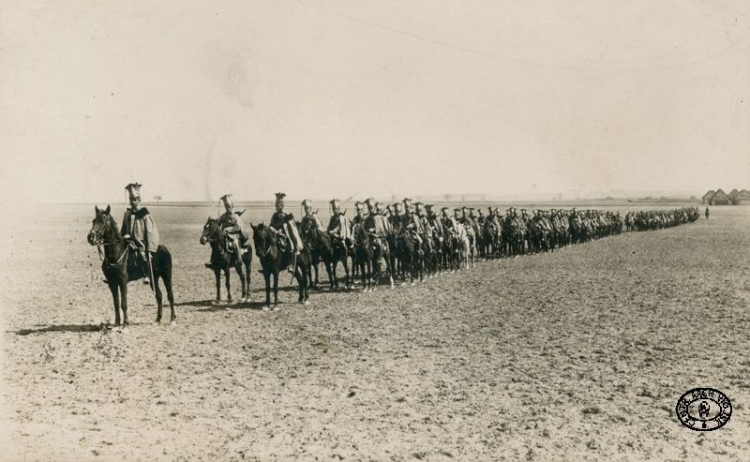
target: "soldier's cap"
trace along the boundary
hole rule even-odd
[[[356,209],[361,209],[364,204],[362,202],[358,201],[356,203],[355,201],[355,205],[354,203]]]
[[[430,210],[432,210],[433,206],[432,204],[426,204],[424,205],[425,209]]]
[[[374,207],[375,203],[375,202],[374,198],[370,197],[365,200],[365,204],[369,207]]]
[[[481,216],[482,215],[484,214],[484,211],[481,209],[479,209],[478,212]]]
[[[126,186],[125,189],[128,190],[130,196],[133,197],[140,197],[140,188],[142,185],[136,182],[137,183],[131,183]]]
[[[423,205],[423,203],[418,201],[414,203],[414,206],[417,207],[422,207]]]
[[[301,204],[302,206],[306,208],[307,207],[312,207],[312,201],[309,199],[304,199]]]
[[[337,206],[339,205],[340,201],[339,199],[332,199],[330,202],[331,205],[333,206]]]
[[[380,202],[375,202],[375,209],[377,210],[381,210],[382,207]]]
[[[276,194],[275,192],[276,200],[277,202],[281,202],[286,196],[286,194],[282,192],[277,192]]]
[[[456,208],[455,207],[454,212],[462,212],[462,209],[460,208]]]
[[[404,205],[400,202],[396,202],[398,203],[394,203],[394,207],[398,210],[402,208],[403,206]]]
[[[220,198],[220,199],[224,204],[227,207],[231,207],[233,206],[233,202],[231,198],[232,196],[232,194],[225,194],[225,195]]]
[[[402,202],[405,204],[403,205],[411,205],[412,201],[412,199],[408,198],[404,198]]]

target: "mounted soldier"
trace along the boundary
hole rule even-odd
[[[357,201],[355,204],[355,217],[351,220],[352,226],[359,224],[364,224],[365,217],[364,214],[364,203]]]
[[[276,211],[272,216],[269,226],[275,230],[281,238],[280,243],[283,247],[286,253],[293,253],[294,257],[289,259],[290,263],[288,270],[293,272],[295,266],[293,262],[299,254],[303,246],[302,241],[300,237],[292,214],[283,212],[284,204],[285,193],[276,193],[276,203],[275,201]]]
[[[403,226],[402,204],[399,202],[393,204],[393,212],[389,219],[392,228],[395,233],[400,233]]]
[[[426,220],[427,226],[429,226],[433,235],[437,237],[440,242],[442,242],[444,238],[444,229],[442,221],[438,215],[433,211],[433,205],[428,204],[425,205],[426,213]]]
[[[156,251],[159,245],[159,234],[156,225],[147,208],[140,206],[141,198],[140,189],[142,185],[138,183],[131,183],[125,187],[129,194],[130,207],[125,212],[121,229],[121,236],[128,241],[130,247],[136,251],[138,256],[138,261],[141,270],[144,275],[144,284],[150,284],[151,275],[151,262]]]
[[[376,236],[380,240],[385,241],[386,237],[392,230],[390,222],[380,213],[378,213],[377,204],[373,198],[368,198],[365,202],[368,212],[365,218],[364,223],[365,229]]]
[[[404,209],[404,215],[402,219],[403,228],[411,233],[415,237],[418,244],[419,252],[423,252],[423,240],[422,236],[424,233],[424,229],[418,216],[412,208],[412,200],[408,198],[403,199]]]
[[[249,239],[244,229],[244,225],[241,218],[242,212],[235,212],[233,202],[231,198],[233,194],[226,194],[219,199],[224,203],[225,212],[218,218],[218,223],[222,230],[226,239],[228,248],[227,250],[232,252],[240,259],[243,252],[247,250],[246,245]],[[208,268],[213,269],[211,262],[203,264]]]
[[[330,201],[331,209],[331,215],[327,231],[332,235],[338,237],[341,241],[345,243],[346,247],[350,248],[352,244],[351,225],[349,220],[345,216],[345,212],[341,212],[339,199],[333,199]]]
[[[301,221],[301,225],[302,229],[307,229],[312,226],[316,227],[321,232],[326,231],[320,219],[317,214],[317,211],[313,213],[312,207],[312,203],[309,199],[305,199],[301,204],[303,208],[305,214]]]

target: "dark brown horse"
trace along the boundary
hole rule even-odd
[[[118,225],[110,213],[111,209],[109,205],[104,211],[95,206],[95,217],[92,223],[92,227],[87,237],[89,244],[97,246],[102,261],[102,270],[112,294],[115,313],[115,325],[121,325],[120,308],[123,314],[122,320],[124,325],[128,325],[127,285],[129,281],[139,279],[143,277],[142,271],[132,257],[138,258],[135,252],[120,233]],[[155,293],[157,304],[157,314],[156,323],[160,323],[162,316],[162,294],[158,281],[163,279],[171,311],[170,321],[173,325],[176,320],[172,287],[172,256],[164,245],[159,245],[151,263],[152,276],[150,280],[150,284]]]
[[[311,278],[311,258],[309,250],[305,248],[301,249],[300,254],[295,257],[289,255],[279,247],[279,232],[262,224],[255,226],[251,225],[254,232],[253,238],[256,254],[260,261],[265,282],[266,302],[265,310],[270,309],[271,276],[273,276],[274,308],[278,305],[278,280],[280,270],[293,263],[295,277],[299,286],[299,303],[308,305],[308,282]],[[291,262],[290,258],[297,261]]]
[[[336,273],[336,267],[339,262],[343,264],[345,271],[345,287],[350,288],[350,274],[347,255],[347,250],[343,242],[335,236],[327,233],[320,230],[315,223],[311,221],[307,221],[301,226],[300,233],[305,246],[309,249],[312,260],[312,267],[315,273],[314,280],[311,287],[317,288],[319,283],[319,275],[318,266],[321,261],[324,263],[329,280],[329,287],[332,289],[339,287],[339,283]]]
[[[229,252],[227,245],[227,240],[223,230],[218,220],[209,217],[204,227],[200,240],[201,245],[209,243],[211,247],[210,265],[215,274],[216,292],[216,302],[221,302],[221,272],[224,271],[227,296],[227,301],[231,303],[232,299],[230,284],[230,268],[234,267],[241,280],[242,289],[241,302],[249,301],[250,293],[252,258],[252,248],[246,244],[242,249],[242,257],[238,259],[234,252]]]
[[[372,281],[373,258],[374,252],[370,234],[365,229],[362,223],[358,223],[353,226],[352,230],[354,251],[354,266],[360,270],[362,281],[362,292],[368,292],[374,288]]]

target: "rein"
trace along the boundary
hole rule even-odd
[[[123,251],[117,259],[113,262],[107,258],[104,248],[106,246],[113,246],[117,244],[124,243],[124,239],[109,241],[105,240],[99,236],[98,230],[94,233],[92,229],[95,238],[95,242],[100,260],[111,267],[121,267],[125,265],[125,259],[128,249],[127,243],[125,243]]]

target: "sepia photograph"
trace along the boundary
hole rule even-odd
[[[750,3],[743,0],[508,1],[342,0],[0,1],[0,252],[0,461],[750,461],[750,22]]]

